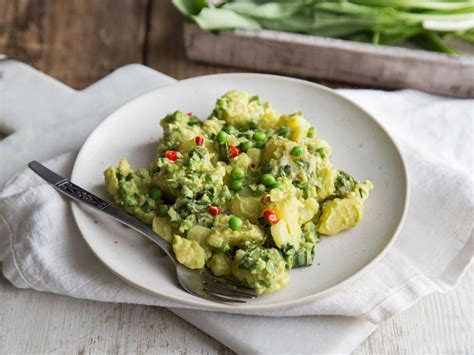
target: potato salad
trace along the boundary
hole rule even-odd
[[[333,167],[330,160],[332,151],[327,142],[319,138],[315,130],[301,112],[281,114],[261,97],[244,91],[233,90],[218,98],[211,114],[204,120],[191,113],[178,111],[169,114],[161,120],[164,133],[158,144],[155,161],[147,168],[132,169],[126,159],[122,159],[116,167],[110,167],[103,172],[108,193],[115,203],[143,222],[152,225],[154,231],[172,245],[177,260],[188,268],[197,269],[207,267],[217,276],[232,277],[259,293],[277,291],[288,284],[290,269],[312,265],[315,254],[315,246],[322,236],[330,236],[355,226],[362,217],[364,204],[373,186],[369,180],[361,183],[347,173]]]

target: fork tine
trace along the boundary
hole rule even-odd
[[[228,278],[217,277],[213,275],[208,272],[202,274],[204,277],[204,282],[209,284],[213,284],[217,287],[224,289],[228,291],[232,291],[246,296],[258,297],[258,293],[253,289],[246,287],[244,287],[231,280],[227,279]]]
[[[227,303],[231,302],[236,303],[246,303],[246,299],[237,298],[233,298],[233,297],[217,293],[216,292],[206,288],[206,286],[204,286],[202,290],[203,292],[196,295],[202,298],[204,298],[211,301],[222,303]]]
[[[250,289],[246,289],[237,287],[226,283],[213,280],[203,280],[204,284],[214,288],[217,290],[223,290],[227,292],[230,292],[235,294],[235,296],[239,296],[249,298],[253,298],[257,297],[257,294],[254,290]]]
[[[243,292],[254,294],[258,296],[257,292],[252,288],[246,286],[242,286],[242,284],[236,279],[229,277],[221,276],[217,276],[213,274],[206,269],[203,269],[203,273],[200,275],[204,275],[206,280],[214,282],[232,286],[236,289],[238,289],[242,291]]]
[[[220,281],[225,280],[226,283],[231,284],[237,287],[240,287],[245,288],[247,287],[242,287],[241,283],[239,283],[239,281],[233,278],[229,277],[220,277],[216,276],[211,272],[210,272],[208,268],[204,268],[202,271],[202,275],[203,274],[209,279]]]
[[[214,294],[209,292],[203,288],[199,290],[191,290],[187,288],[185,288],[186,291],[191,294],[197,297],[205,299],[213,302],[224,303],[234,302],[239,303],[244,303],[247,301],[240,299],[230,299],[229,297],[221,296],[217,294]]]
[[[220,289],[216,288],[211,285],[204,285],[202,289],[213,296],[220,297],[221,299],[225,299],[226,301],[244,303],[251,299],[253,297],[244,296],[240,296],[230,291]]]
[[[226,294],[227,296],[239,298],[252,299],[256,297],[256,295],[248,293],[238,291],[231,288],[227,288],[223,287],[219,284],[204,282],[204,288],[208,289],[212,289],[214,293],[219,293]]]

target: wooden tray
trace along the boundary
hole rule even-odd
[[[454,57],[443,54],[416,49],[388,46],[378,46],[344,40],[265,30],[257,31],[242,30],[215,34],[201,30],[195,24],[184,24],[184,38],[186,53],[190,59],[212,63],[297,76],[340,81],[350,83],[395,89],[400,88],[413,88],[437,94],[460,97],[474,97],[474,56],[468,55]]]

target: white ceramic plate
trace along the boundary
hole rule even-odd
[[[113,113],[93,131],[83,146],[74,165],[72,181],[109,200],[105,192],[102,171],[111,165],[116,166],[120,158],[127,157],[133,168],[146,167],[153,161],[157,139],[163,134],[158,121],[168,113],[177,110],[190,111],[202,118],[208,117],[218,96],[232,89],[242,89],[261,96],[268,101],[280,112],[302,111],[317,129],[318,135],[329,142],[333,149],[333,166],[347,171],[360,180],[371,179],[375,186],[365,207],[365,217],[357,227],[332,237],[324,238],[316,246],[316,254],[313,266],[290,271],[291,278],[287,288],[272,294],[266,294],[246,304],[240,305],[228,305],[209,302],[186,293],[177,285],[172,264],[166,257],[159,257],[156,248],[143,237],[117,223],[108,217],[73,204],[73,212],[78,225],[86,241],[100,260],[123,279],[142,289],[175,301],[208,309],[225,310],[238,307],[244,311],[274,309],[305,303],[334,291],[354,279],[382,256],[394,241],[406,214],[409,189],[405,165],[398,149],[388,134],[366,111],[329,89],[306,81],[276,76],[253,74],[223,74],[193,78],[163,87],[135,99]]]

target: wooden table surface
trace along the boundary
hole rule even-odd
[[[240,71],[235,68],[228,68],[190,62],[185,58],[181,34],[182,18],[167,0],[0,0],[0,52],[29,64],[77,89],[84,88],[120,66],[131,63],[142,63],[178,79],[213,73]],[[0,276],[0,353],[123,353],[212,353],[227,354],[232,352],[224,346],[165,309],[134,305],[100,303],[16,289]],[[443,295],[437,294],[426,297],[413,307],[380,326],[354,353],[359,354],[473,354],[472,298],[474,267],[470,267],[457,289]],[[319,81],[323,86],[342,87],[339,83]]]

